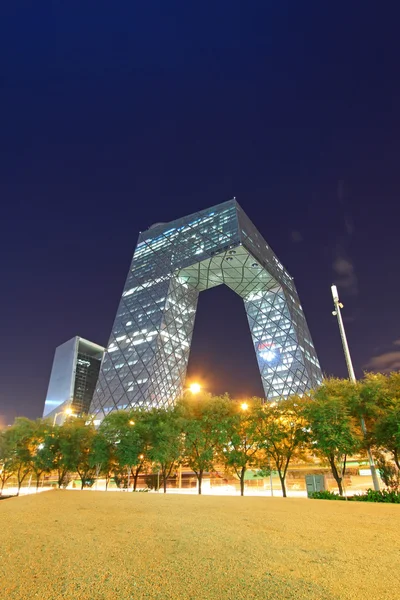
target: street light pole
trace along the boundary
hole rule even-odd
[[[346,362],[349,374],[349,378],[352,383],[356,383],[356,379],[348,345],[341,312],[341,308],[343,308],[343,304],[340,302],[336,285],[332,285],[331,288],[335,310],[331,313],[337,317]],[[376,470],[373,457],[368,445],[367,452],[374,488],[375,492],[380,490],[379,481]],[[364,417],[360,416],[361,428],[365,438],[367,433]]]

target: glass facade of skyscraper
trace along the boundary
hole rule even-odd
[[[73,401],[71,407],[76,414],[87,414],[92,400],[99,373],[101,362],[101,358],[92,356],[86,353],[78,353],[76,364],[75,379]]]
[[[292,279],[261,235],[234,199],[216,206],[166,224],[160,223],[141,233],[133,258],[102,365],[90,412],[100,419],[113,410],[134,407],[150,408],[170,405],[183,391],[199,292],[224,283],[242,297],[247,315],[266,398],[272,400],[303,392],[318,384],[322,378],[320,367],[298,296]]]
[[[57,347],[53,362],[43,414],[45,418],[55,418],[55,414],[59,416],[56,423],[61,424],[65,418],[65,412],[67,408],[72,410],[74,415],[88,414],[98,377],[104,350],[104,348],[83,338],[76,336]]]

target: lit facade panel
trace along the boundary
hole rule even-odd
[[[88,413],[97,381],[104,350],[104,348],[77,336],[56,348],[43,414],[43,418],[52,418],[57,414],[61,414],[57,420],[58,424],[63,421],[62,413],[67,408],[71,408],[75,415]]]
[[[101,419],[111,410],[138,407],[168,406],[182,393],[190,349],[199,292],[224,283],[243,298],[262,380],[267,399],[273,399],[309,389],[322,379],[318,361],[293,281],[260,234],[236,202],[233,200],[166,224],[157,224],[141,234],[135,251],[116,316],[90,411]]]
[[[73,395],[74,383],[74,369],[76,358],[76,338],[72,338],[56,348],[45,403],[43,417],[46,417],[55,410],[59,408],[67,399],[71,399]]]

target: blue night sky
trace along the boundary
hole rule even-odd
[[[0,422],[10,422],[15,415],[41,416],[55,347],[75,335],[106,345],[139,231],[158,221],[169,221],[235,196],[295,280],[323,370],[326,374],[347,375],[337,325],[332,315],[330,285],[337,282],[343,303],[348,336],[358,376],[366,368],[400,368],[399,272],[400,100],[398,17],[376,3],[225,2],[86,2],[8,2],[0,8],[0,112],[1,296]],[[188,376],[200,378],[211,392],[263,394],[242,300],[221,286],[200,295]]]

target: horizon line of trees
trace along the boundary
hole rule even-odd
[[[107,486],[112,478],[118,487],[136,490],[139,476],[143,474],[157,475],[165,493],[168,479],[182,465],[191,469],[198,480],[198,493],[201,494],[204,474],[221,469],[227,474],[236,476],[240,483],[240,494],[244,494],[246,472],[252,468],[260,478],[274,470],[278,473],[284,498],[286,495],[286,476],[291,461],[318,458],[329,467],[342,496],[348,456],[359,455],[366,459],[368,450],[372,452],[382,480],[388,489],[399,491],[400,455],[400,373],[382,374],[367,373],[362,380],[353,383],[346,379],[328,378],[315,390],[301,396],[297,395],[271,403],[256,398],[233,400],[227,395],[215,396],[205,392],[180,398],[173,407],[166,409],[115,411],[104,418],[98,429],[85,417],[69,417],[62,426],[53,425],[46,419],[31,420],[23,417],[17,418],[12,426],[0,430],[0,495],[10,477],[16,477],[18,492],[28,475],[35,477],[37,488],[44,475],[55,472],[59,488],[67,486],[73,473],[77,473],[81,481],[81,488],[92,485],[97,478],[104,478]],[[361,428],[361,419],[365,421],[366,431]]]

